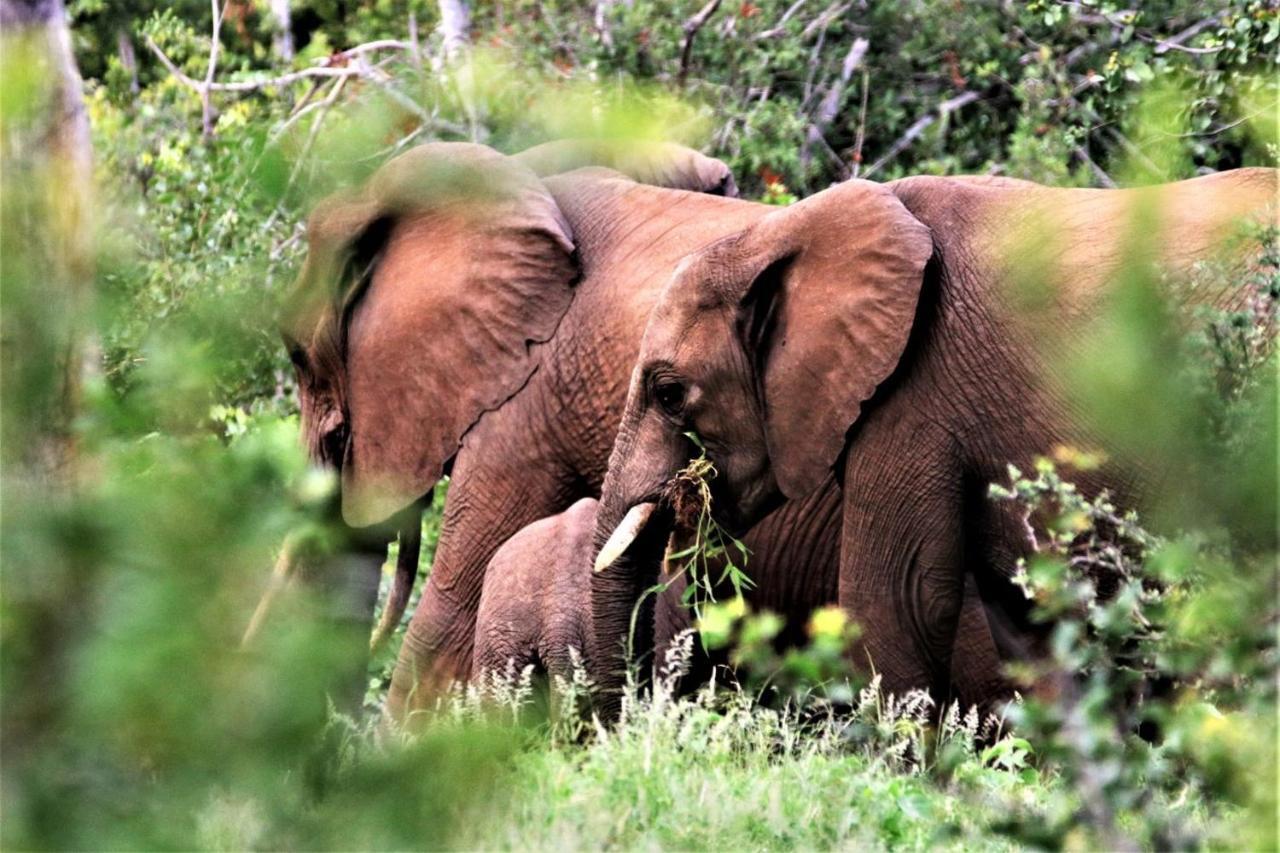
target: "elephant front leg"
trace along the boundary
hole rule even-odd
[[[386,710],[391,720],[406,722],[413,711],[431,710],[455,682],[464,681],[470,677],[473,653],[476,605],[465,598],[471,584],[461,588],[462,598],[453,589],[444,589],[428,580],[406,633],[393,673]]]
[[[570,472],[555,460],[538,455],[537,436],[526,442],[495,441],[491,433],[471,437],[456,461],[431,572],[407,630],[394,672],[385,710],[392,721],[405,721],[414,711],[431,711],[454,683],[471,677],[477,619],[486,569],[499,546],[530,522],[560,512],[580,496]]]
[[[880,674],[884,691],[898,694],[913,689],[926,689],[940,702],[950,694],[951,665],[965,590],[958,488],[946,476],[946,454],[927,454],[914,447],[910,455],[850,454],[846,469],[838,601],[863,631],[853,653],[855,664]],[[886,458],[907,459],[907,463],[896,469],[884,470]]]

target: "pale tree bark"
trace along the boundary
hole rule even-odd
[[[291,62],[296,54],[291,26],[291,7],[290,0],[270,0],[270,10],[276,26],[276,31],[273,44],[276,53],[284,61]]]
[[[87,354],[93,351],[86,343],[93,272],[92,148],[80,77],[73,53],[66,12],[61,0],[0,0],[0,56],[7,80],[20,68],[35,83],[21,96],[11,90],[5,97],[31,98],[16,120],[6,124],[1,141],[4,172],[4,309],[0,334],[4,364],[6,461],[16,463],[23,476],[48,487],[68,487],[74,480],[76,454],[72,431]],[[15,419],[21,438],[13,442]]]
[[[443,38],[444,55],[451,61],[464,51],[469,44],[470,10],[466,0],[439,0],[440,18],[439,28]]]
[[[7,695],[0,736],[7,765],[21,767],[30,756],[47,755],[48,747],[66,728],[68,653],[91,605],[88,577],[95,563],[92,558],[72,556],[73,527],[57,512],[73,503],[88,467],[78,456],[72,428],[79,411],[81,380],[93,355],[88,317],[92,285],[92,162],[88,122],[62,2],[0,0],[0,96],[5,102],[5,121],[0,129],[0,167],[4,185],[0,197],[0,460],[0,499],[4,507],[1,537],[8,541],[34,519],[57,524],[58,534],[43,529],[34,555],[62,555],[60,560],[44,561],[23,549],[5,549],[5,590],[16,590],[20,609],[10,609],[6,627],[16,633],[5,666],[16,666],[24,687],[21,695]]]
[[[130,76],[130,91],[137,94],[140,90],[137,65],[136,52],[131,38],[126,29],[122,28],[117,31],[117,50],[121,65]]]

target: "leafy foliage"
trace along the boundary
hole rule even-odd
[[[471,690],[418,737],[380,739],[368,717],[326,704],[352,632],[322,627],[325,601],[301,590],[261,647],[242,653],[236,643],[285,532],[313,534],[319,551],[339,548],[331,478],[308,467],[297,444],[293,379],[275,332],[274,306],[305,250],[302,220],[318,196],[362,180],[389,157],[420,141],[474,139],[510,152],[558,135],[677,138],[726,159],[747,194],[781,205],[852,174],[877,180],[921,172],[991,172],[1061,184],[1143,183],[1238,165],[1277,164],[1277,8],[1254,0],[994,4],[749,2],[722,4],[691,34],[692,2],[475,4],[471,52],[460,66],[443,61],[433,2],[302,0],[293,4],[294,58],[280,56],[266,3],[227,2],[216,66],[208,99],[160,61],[198,82],[209,73],[211,10],[206,2],[68,2],[92,123],[101,200],[91,273],[66,262],[67,218],[56,177],[29,168],[15,144],[51,96],[43,65],[6,43],[0,85],[3,138],[3,517],[0,522],[4,846],[16,848],[304,848],[492,846],[925,846],[1275,844],[1275,316],[1280,258],[1272,232],[1239,311],[1202,317],[1188,337],[1146,298],[1161,284],[1138,272],[1102,321],[1109,350],[1083,354],[1067,376],[1102,411],[1101,434],[1151,448],[1150,468],[1172,472],[1147,529],[1097,496],[1080,496],[1050,466],[1014,479],[1002,496],[1056,521],[1025,581],[1056,625],[1049,673],[1080,675],[1058,698],[1034,695],[1008,713],[1016,733],[851,680],[845,649],[857,633],[838,610],[815,613],[804,649],[776,650],[777,616],[748,613],[737,595],[701,608],[703,638],[730,647],[744,683],[676,697],[673,660],[648,694],[632,693],[626,723],[608,733],[572,712],[530,725],[527,682],[516,672]],[[29,471],[69,336],[83,338],[90,357],[71,429],[78,471],[56,484]],[[391,660],[373,661],[365,710],[377,713]],[[430,564],[444,492],[424,521],[423,565]],[[560,707],[585,709],[586,678],[574,678]],[[1230,273],[1206,266],[1185,288],[1209,287]],[[1115,586],[1102,598],[1093,568]],[[69,281],[95,298],[67,298]]]

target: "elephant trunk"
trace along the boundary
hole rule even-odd
[[[590,656],[597,692],[597,709],[602,719],[610,723],[619,717],[629,668],[634,667],[637,682],[646,682],[654,647],[654,611],[660,567],[670,530],[670,510],[658,503],[645,501],[626,508],[619,500],[603,507],[597,522],[597,554],[591,581],[592,630]]]
[[[408,514],[400,528],[399,535],[399,548],[395,573],[391,589],[380,619],[370,640],[370,653],[376,653],[398,627],[405,611],[417,576],[421,546],[421,513],[414,508]]]

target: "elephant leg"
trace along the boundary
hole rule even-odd
[[[536,436],[522,443],[532,457],[520,454],[511,443],[491,447],[492,436],[472,436],[456,460],[433,566],[405,636],[387,699],[387,713],[392,720],[401,721],[412,710],[430,710],[453,683],[471,677],[477,616],[487,567],[498,548],[525,525],[565,509],[577,496],[572,475],[554,459],[536,457]]]
[[[863,630],[855,653],[855,663],[867,666],[882,677],[882,688],[892,693],[925,688],[938,700],[949,694],[952,653],[964,594],[964,564],[959,481],[948,435],[934,433],[925,425],[880,422],[887,429],[865,431],[848,453],[843,484],[844,504],[838,601]]]
[[[743,539],[749,550],[746,572],[754,584],[745,595],[753,610],[771,610],[786,620],[778,639],[779,647],[803,645],[806,641],[808,617],[815,609],[837,603],[840,554],[842,495],[833,478],[829,478],[817,491],[801,500],[788,501],[753,527]]]
[[[964,708],[977,705],[984,712],[993,698],[1012,696],[1011,686],[1003,671],[1003,663],[988,618],[987,611],[972,573],[965,572],[963,598],[952,654],[950,676],[952,688],[952,698]]]

